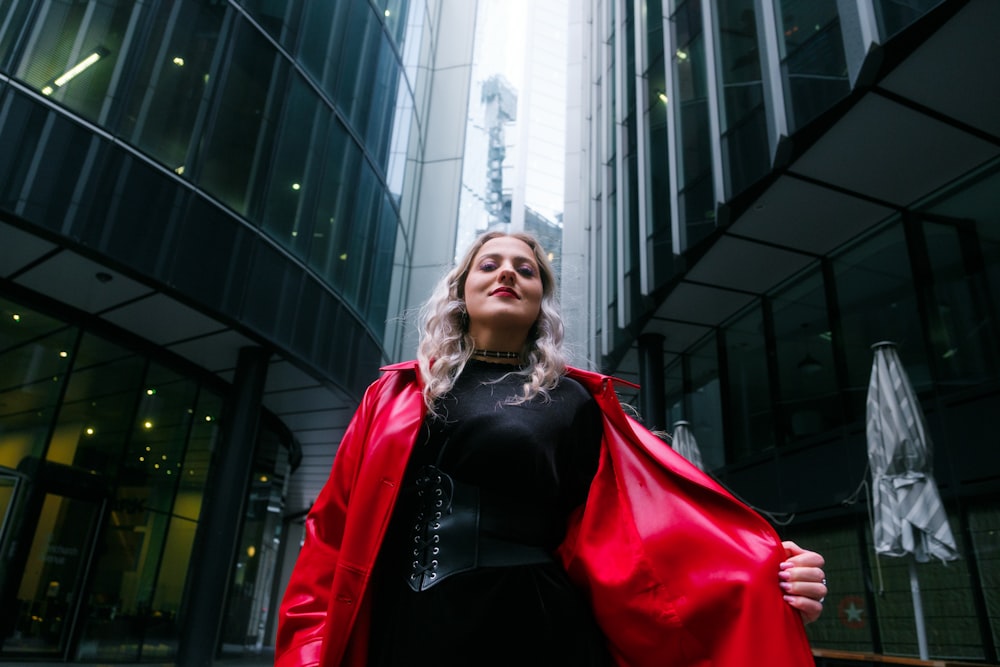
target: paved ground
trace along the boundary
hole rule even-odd
[[[227,652],[213,662],[213,667],[273,667],[273,649],[264,649],[260,654],[249,652]],[[88,662],[33,662],[25,663],[31,667],[184,667],[172,662],[132,663]]]

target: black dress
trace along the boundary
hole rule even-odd
[[[426,420],[407,467],[407,473],[374,574],[373,621],[368,663],[374,667],[429,665],[470,666],[544,665],[601,666],[610,664],[603,637],[581,592],[574,587],[559,564],[550,558],[526,564],[481,567],[449,575],[424,590],[413,590],[413,525],[419,506],[416,483],[431,465],[461,486],[476,487],[485,517],[478,528],[484,544],[493,538],[539,548],[550,554],[563,540],[567,515],[584,500],[596,469],[602,423],[596,402],[579,383],[564,377],[547,402],[538,397],[525,405],[503,405],[504,398],[520,390],[524,376],[507,375],[512,366],[472,360],[466,366],[451,392],[440,400],[442,418]]]

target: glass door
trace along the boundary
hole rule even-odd
[[[26,504],[18,542],[28,546],[16,560],[24,562],[21,568],[6,573],[9,590],[17,595],[7,597],[9,620],[5,625],[1,652],[4,657],[15,655],[63,657],[67,655],[73,637],[95,538],[103,511],[104,500],[79,498],[39,489]],[[5,489],[0,481],[0,490]]]

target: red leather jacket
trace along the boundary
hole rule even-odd
[[[772,526],[623,412],[609,377],[572,368],[567,373],[592,392],[604,415],[600,464],[586,502],[571,518],[567,535],[557,554],[573,580],[587,592],[617,663],[624,667],[670,666],[675,667],[811,667],[815,665],[799,613],[785,603],[776,577],[785,553]],[[425,409],[416,362],[385,366],[383,375],[369,387],[342,440],[328,481],[307,517],[305,541],[280,606],[275,667],[311,665],[365,667],[370,613],[369,579]]]

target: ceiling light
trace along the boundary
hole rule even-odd
[[[104,57],[110,53],[105,47],[99,46],[82,60],[50,83],[42,88],[42,93],[46,95],[50,95],[54,92],[56,88],[60,88]]]

